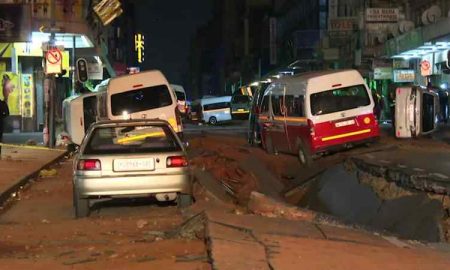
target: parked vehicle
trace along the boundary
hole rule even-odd
[[[99,105],[99,115],[101,120],[138,119],[160,119],[168,121],[177,133],[182,133],[183,129],[181,121],[181,115],[177,108],[177,100],[174,92],[170,90],[168,81],[163,74],[157,70],[152,70],[134,74],[122,76],[110,79],[106,85],[106,90],[101,98]]]
[[[400,87],[396,89],[395,122],[395,133],[397,138],[409,138],[429,134],[436,130],[440,111],[439,108],[439,98],[438,94],[427,89],[416,86],[411,86],[409,87]]]
[[[63,108],[64,130],[70,135],[69,139],[71,144],[80,145],[84,137],[86,132],[92,123],[95,123],[97,120],[97,107],[98,97],[100,93],[94,92],[77,96],[73,96],[68,98],[63,101]]]
[[[178,205],[184,207],[192,203],[192,188],[185,148],[169,123],[162,120],[140,120],[101,121],[92,125],[87,134],[74,161],[73,194],[73,199],[75,214],[77,218],[88,216],[90,201],[100,198],[140,197],[153,196],[159,201],[172,201],[177,200]]]
[[[258,120],[261,130],[262,144],[268,153],[281,152],[292,153],[298,155],[300,162],[306,165],[310,164],[313,158],[328,152],[337,150],[358,144],[370,142],[379,136],[379,130],[377,121],[374,115],[374,103],[368,88],[358,71],[353,70],[306,73],[283,78],[269,85],[264,94],[261,106],[261,112]]]
[[[231,101],[231,113],[233,117],[243,117],[248,118],[249,113],[251,107],[252,97],[248,95],[233,95]]]
[[[186,115],[187,110],[186,97],[186,93],[183,87],[184,86],[172,84],[170,85],[174,91],[176,96],[178,109],[183,116]]]
[[[204,98],[192,103],[192,108],[194,117],[198,119],[199,121],[206,122],[212,125],[216,125],[217,123],[232,120],[230,106],[231,96],[224,96],[222,97]]]
[[[260,145],[261,141],[260,127],[257,121],[260,113],[261,105],[266,88],[270,85],[271,81],[262,81],[258,82],[257,86],[253,87],[254,91],[253,92],[253,97],[250,109],[249,116],[249,127],[247,137],[249,144],[254,145]]]

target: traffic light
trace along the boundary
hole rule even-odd
[[[88,65],[87,61],[83,58],[79,58],[76,63],[77,79],[80,83],[83,83],[87,81],[88,79]]]

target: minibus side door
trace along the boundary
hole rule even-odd
[[[274,148],[279,151],[285,152],[289,150],[289,145],[288,140],[286,134],[286,108],[284,104],[284,93],[279,94],[273,94],[271,99],[272,103],[272,114],[273,124],[270,128],[270,133],[273,143]]]

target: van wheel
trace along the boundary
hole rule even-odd
[[[89,216],[89,200],[80,198],[76,190],[75,185],[73,188],[73,203],[75,218],[83,218]]]
[[[218,124],[217,123],[217,118],[213,116],[209,118],[209,124],[214,125]]]
[[[191,195],[187,194],[178,194],[177,199],[177,206],[180,208],[185,208],[191,206],[193,202],[193,197]]]
[[[299,141],[298,144],[298,154],[297,152],[298,158],[302,166],[309,167],[312,165],[313,161],[312,157],[309,150],[308,149],[305,144],[301,141]]]

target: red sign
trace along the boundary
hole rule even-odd
[[[47,51],[46,56],[47,61],[51,64],[56,64],[60,63],[62,59],[62,55],[60,51],[57,49],[49,49],[51,50]]]

